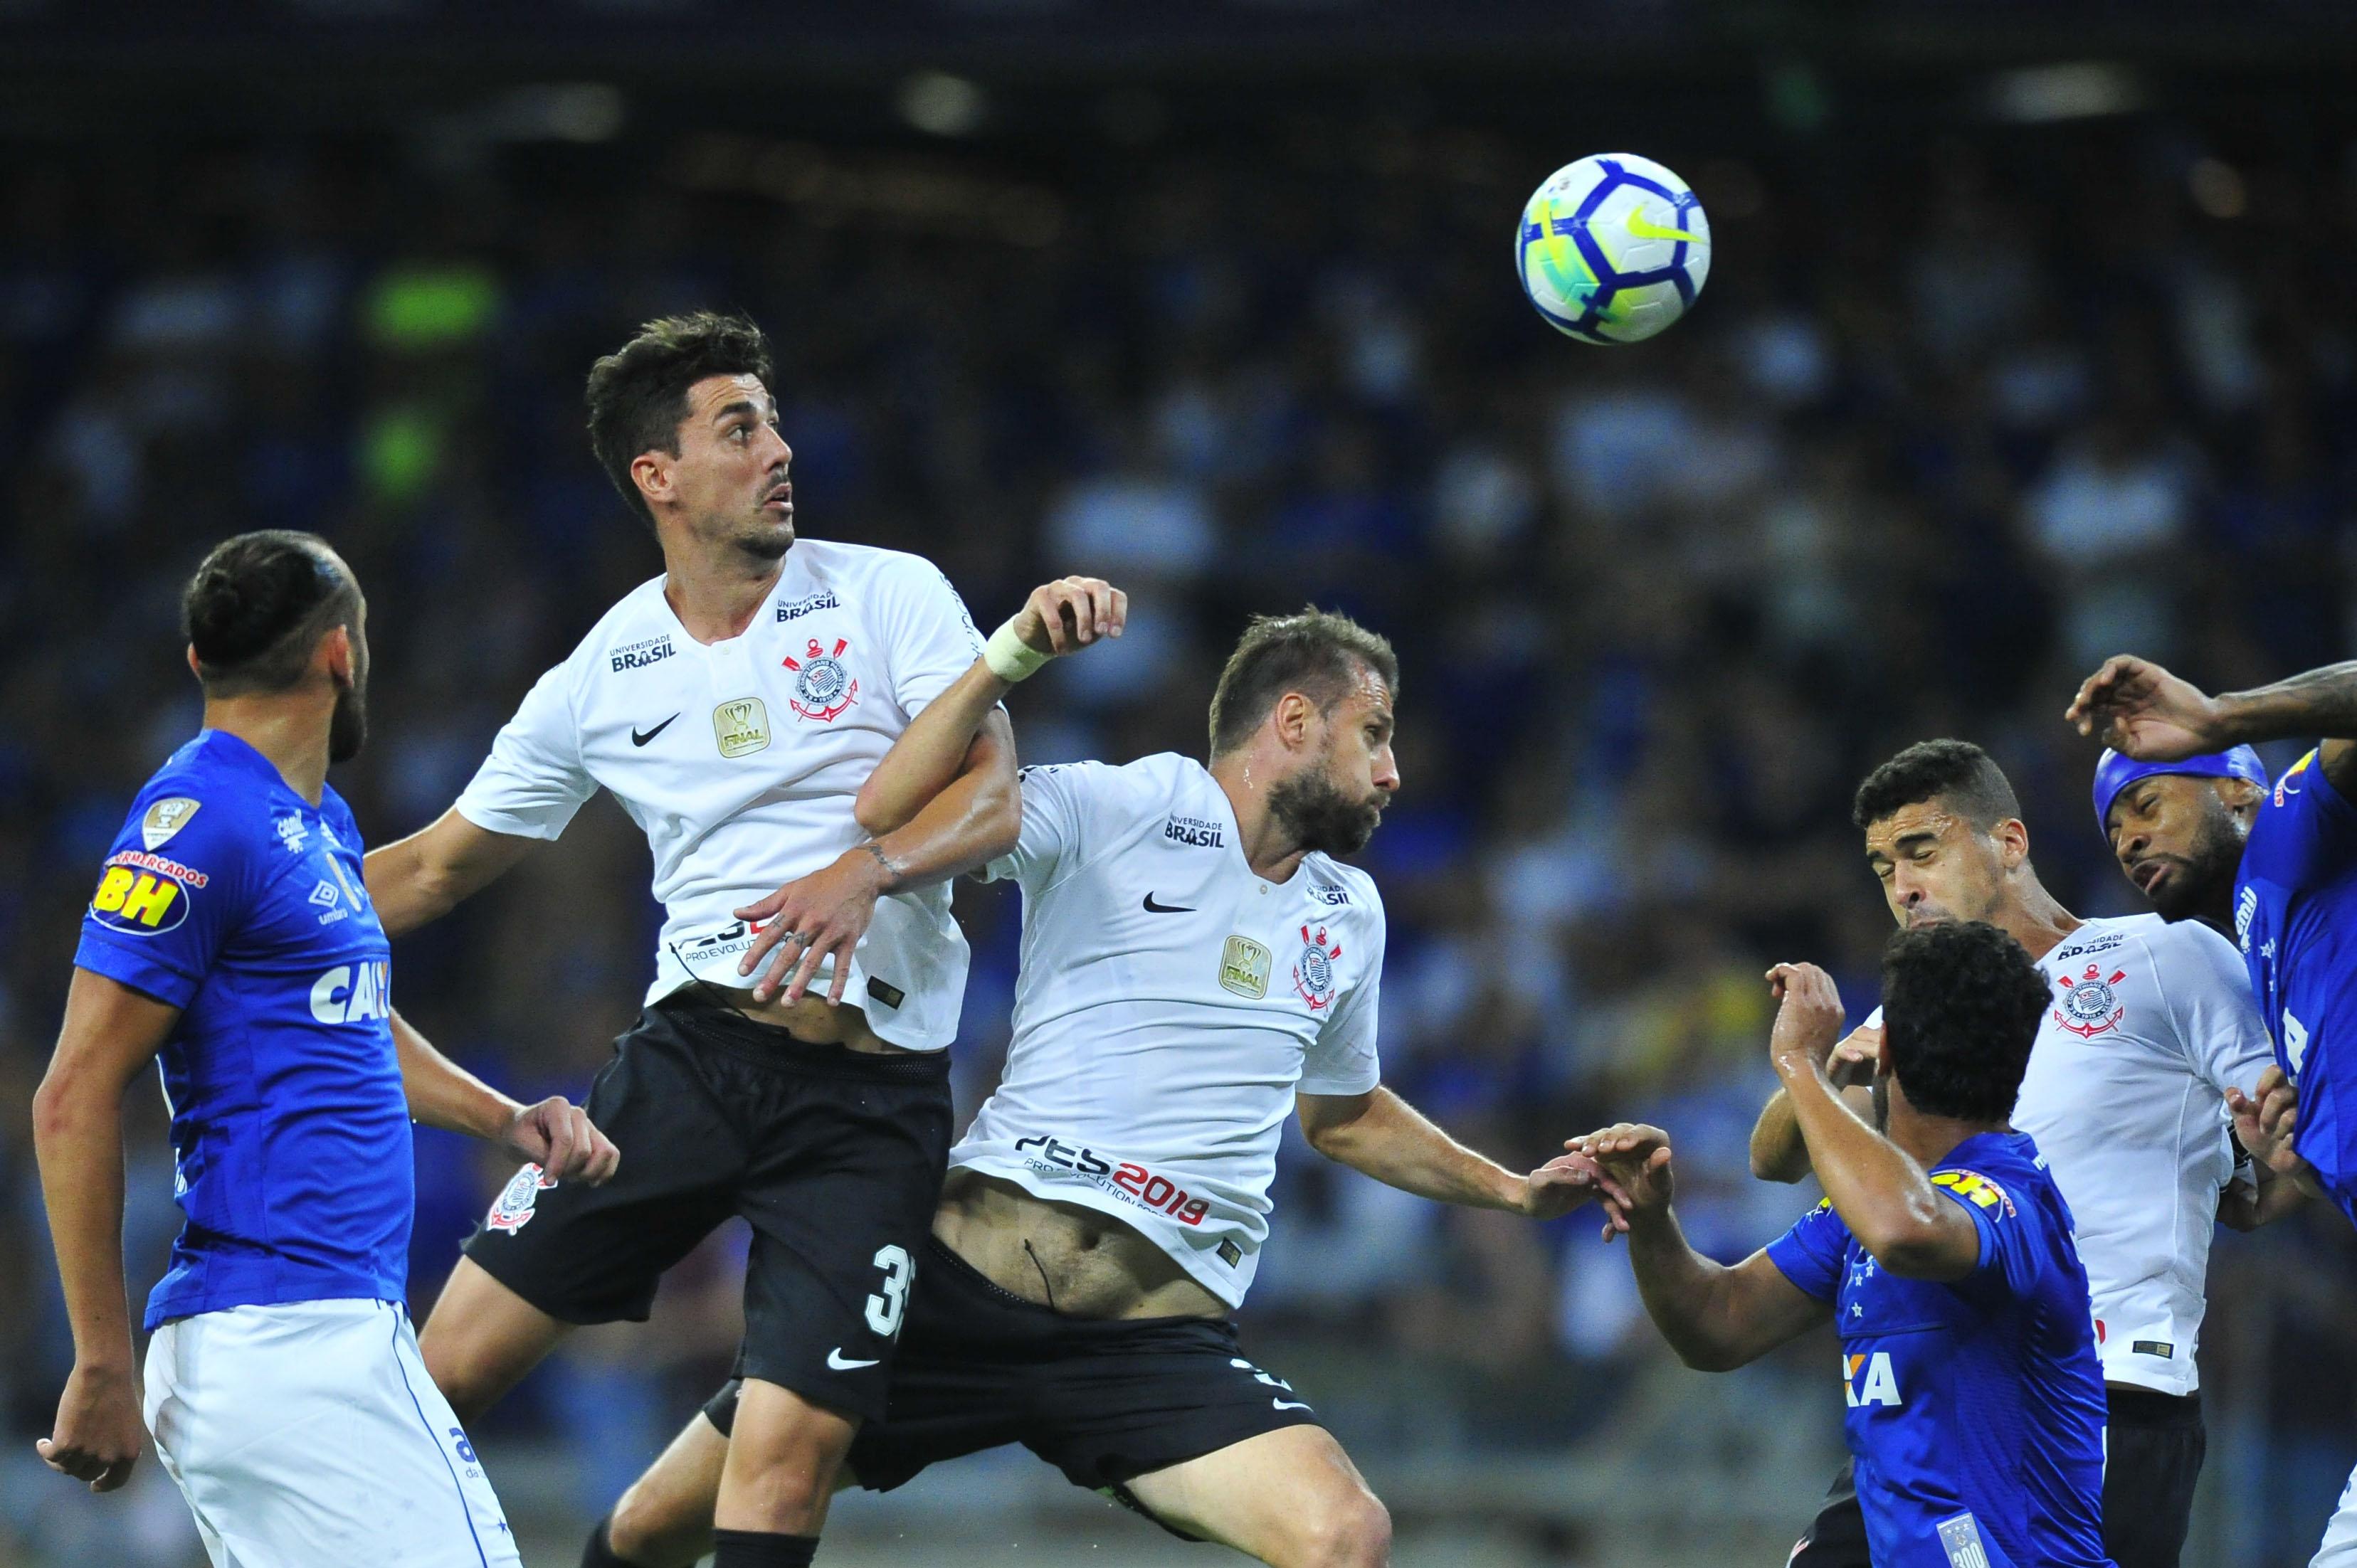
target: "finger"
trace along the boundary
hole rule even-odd
[[[554,1114],[535,1115],[532,1120],[544,1130],[546,1142],[545,1153],[541,1161],[544,1175],[561,1181],[571,1174],[574,1133],[567,1107],[554,1110]]]
[[[792,885],[789,884],[750,905],[735,909],[732,913],[735,918],[750,921],[766,921],[781,908]]]
[[[1122,635],[1125,627],[1128,606],[1128,596],[1125,591],[1115,588],[1111,590],[1112,600],[1110,635],[1117,639]]]
[[[799,1002],[805,993],[820,965],[842,945],[840,938],[823,943],[813,940],[805,945],[785,993],[785,1000],[790,1003]],[[847,967],[838,961],[837,969],[839,973]]]
[[[590,1186],[602,1185],[612,1177],[619,1168],[619,1154],[618,1146],[592,1123],[595,1152],[590,1169],[586,1178]]]
[[[2276,1090],[2288,1087],[2288,1079],[2278,1065],[2270,1064],[2264,1070],[2255,1086],[2255,1091],[2262,1096],[2271,1093]]]
[[[781,916],[784,889],[765,903],[777,902],[780,909],[761,918],[769,922],[754,934],[753,941],[737,965],[740,976],[750,975],[762,967],[767,955],[780,943],[795,934],[795,921]]]
[[[135,1455],[105,1466],[96,1478],[91,1481],[91,1489],[97,1493],[106,1493],[118,1489],[129,1480],[135,1464]]]
[[[1042,607],[1042,624],[1049,639],[1051,653],[1060,655],[1069,651],[1071,646],[1071,632],[1068,623],[1070,609],[1070,593],[1063,584],[1049,585]]]
[[[577,1180],[590,1169],[597,1155],[595,1130],[583,1108],[569,1105],[566,1120],[572,1141],[570,1175]]]
[[[781,940],[773,951],[761,975],[753,985],[753,993],[757,1001],[767,1002],[776,995],[785,985],[799,954],[805,950],[810,939],[802,933],[792,933],[790,940]]]

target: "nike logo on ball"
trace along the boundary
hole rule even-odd
[[[1146,912],[1154,913],[1178,913],[1195,912],[1192,907],[1180,907],[1157,904],[1153,894],[1149,891],[1145,897],[1143,907]]]
[[[1642,240],[1664,240],[1700,242],[1703,239],[1702,235],[1677,229],[1656,224],[1640,211],[1632,209],[1627,216],[1626,228],[1631,237]]]
[[[633,727],[630,737],[634,746],[643,747],[663,732],[680,714],[675,713],[651,729],[642,733]]]
[[[851,1359],[844,1357],[841,1348],[837,1347],[829,1352],[826,1363],[829,1369],[839,1371],[868,1368],[879,1365],[879,1359]]]

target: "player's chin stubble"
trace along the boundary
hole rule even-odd
[[[1379,800],[1355,801],[1345,794],[1322,769],[1310,769],[1271,786],[1268,805],[1272,815],[1304,849],[1345,856],[1363,847],[1379,823],[1382,807]]]

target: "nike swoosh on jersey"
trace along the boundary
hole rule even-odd
[[[1702,242],[1704,236],[1679,229],[1655,224],[1639,210],[1633,209],[1627,215],[1626,227],[1631,236],[1638,239],[1678,241]]]
[[[854,1359],[844,1358],[840,1346],[830,1351],[826,1363],[829,1369],[836,1371],[871,1368],[879,1364],[879,1359]]]
[[[651,729],[642,733],[633,727],[630,737],[634,746],[643,747],[663,732],[680,715],[675,713]]]
[[[1309,1404],[1297,1402],[1288,1402],[1282,1400],[1275,1400],[1272,1402],[1276,1410],[1293,1410],[1308,1411],[1312,1409]]]
[[[1149,891],[1145,897],[1143,907],[1146,912],[1154,913],[1175,913],[1196,912],[1192,907],[1183,907],[1157,904],[1153,894]]]

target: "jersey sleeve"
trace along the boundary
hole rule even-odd
[[[878,623],[887,639],[887,659],[897,703],[912,719],[963,673],[982,653],[983,640],[963,599],[939,569],[918,556],[895,557],[878,582]]]
[[[1080,865],[1085,857],[1089,822],[1095,798],[1112,770],[1096,762],[1028,767],[1018,771],[1022,818],[1016,849],[984,866],[980,880],[1014,879],[1027,895],[1036,894],[1054,882],[1064,868]]]
[[[559,665],[544,674],[495,739],[491,750],[455,805],[468,822],[490,832],[538,840],[555,840],[597,787],[581,760],[579,734],[568,692],[570,665]]]
[[[2249,1092],[2273,1058],[2272,1043],[2251,992],[2247,968],[2240,952],[2219,933],[2199,921],[2188,920],[2168,928],[2169,962],[2155,964],[2155,973],[2172,1027],[2197,1075],[2222,1095],[2230,1087]]]
[[[1346,1096],[1369,1093],[1382,1082],[1377,1042],[1381,981],[1387,933],[1380,905],[1376,903],[1361,978],[1341,995],[1308,1051],[1297,1090],[1303,1093]]]
[[[176,1007],[187,1008],[250,907],[257,880],[267,865],[260,852],[275,849],[275,843],[257,843],[251,809],[214,792],[224,787],[184,780],[143,790],[103,864],[82,923],[73,963]],[[143,829],[177,811],[180,824],[148,851]]]
[[[1797,1288],[1815,1299],[1830,1303],[1835,1299],[1844,1271],[1852,1235],[1829,1199],[1823,1200],[1764,1249],[1771,1263]]]
[[[1957,1204],[1974,1220],[1979,1240],[1979,1252],[1970,1279],[2002,1285],[2007,1294],[2026,1295],[2033,1287],[2045,1258],[2033,1202],[2027,1195],[2019,1201],[1995,1179],[1965,1168],[1944,1168],[1932,1173],[1932,1185]]]

